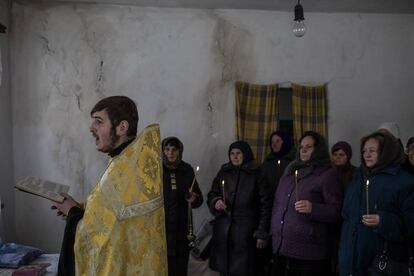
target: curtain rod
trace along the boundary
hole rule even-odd
[[[306,86],[321,86],[326,85],[329,83],[323,82],[314,82],[310,81],[306,82],[292,81],[284,81],[286,82],[282,82],[276,83],[282,88],[291,88],[293,83]]]

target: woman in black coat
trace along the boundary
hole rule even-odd
[[[211,212],[215,217],[213,224],[213,232],[211,248],[210,266],[213,270],[221,272],[224,275],[255,275],[255,257],[256,249],[266,247],[267,243],[271,211],[271,198],[264,180],[261,176],[260,169],[255,165],[252,152],[250,147],[245,141],[238,141],[230,145],[228,153],[230,161],[222,166],[213,182],[211,190],[208,194],[208,205]]]
[[[269,141],[269,144],[271,152],[269,154],[266,158],[261,167],[262,174],[270,189],[270,192],[273,197],[277,188],[279,181],[283,174],[285,169],[295,158],[296,151],[293,146],[293,142],[291,137],[289,133],[282,131],[276,131],[271,134]]]
[[[264,161],[261,166],[261,172],[268,187],[271,198],[271,202],[273,202],[274,195],[280,180],[286,168],[295,158],[296,149],[293,146],[293,142],[290,134],[284,131],[274,131],[270,136],[269,143],[270,152]],[[261,276],[269,275],[271,266],[272,250],[270,245],[266,248],[258,252],[258,257],[262,263],[262,271],[258,271]],[[269,228],[269,234],[271,232]]]
[[[194,178],[194,172],[192,166],[182,160],[183,145],[179,139],[175,137],[168,137],[163,140],[162,145],[163,154],[164,158],[163,163],[163,184],[166,230],[168,258],[168,276],[186,276],[189,254],[189,241],[187,240],[188,228],[188,206],[191,202],[191,208],[197,208],[202,204],[203,200],[202,194],[196,180],[191,192],[189,191]]]

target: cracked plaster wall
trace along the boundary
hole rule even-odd
[[[202,168],[198,178],[205,196],[220,165],[227,160],[227,147],[235,139],[234,104],[234,80],[241,80],[259,83],[294,82],[327,82],[329,91],[329,133],[331,140],[346,139],[356,147],[360,137],[386,119],[399,122],[405,139],[410,133],[406,130],[412,126],[407,114],[411,108],[414,61],[412,50],[414,15],[307,14],[308,33],[301,39],[294,38],[291,31],[291,14],[283,12],[146,8],[110,5],[27,5],[15,4],[12,8],[13,26],[11,57],[12,62],[13,136],[14,176],[16,180],[28,175],[32,175],[71,185],[71,193],[79,200],[83,200],[105,168],[107,157],[95,151],[94,142],[88,131],[90,107],[102,97],[119,94],[128,95],[136,101],[140,115],[139,129],[150,123],[160,122],[162,137],[176,135],[184,141],[184,159]],[[64,223],[51,212],[47,201],[15,192],[16,232],[19,242],[36,245],[50,251],[59,251]],[[195,212],[195,224],[208,215],[205,206]],[[399,108],[387,108],[391,103]]]

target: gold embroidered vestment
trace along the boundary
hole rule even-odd
[[[107,169],[87,199],[84,216],[77,226],[75,248],[76,275],[89,276],[122,275],[167,276],[167,265],[164,214],[162,191],[162,166],[160,156],[160,137],[158,125],[149,125],[119,155],[111,159]]]

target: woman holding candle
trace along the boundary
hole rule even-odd
[[[190,212],[188,212],[188,207],[197,208],[202,205],[203,199],[202,194],[195,178],[195,173],[192,166],[182,160],[183,148],[182,142],[176,137],[169,137],[164,139],[162,143],[163,159],[163,186],[165,217],[167,242],[168,260],[168,276],[183,276],[187,275],[187,269],[189,253],[189,242],[187,238],[189,224],[188,226]]]
[[[271,196],[271,202],[273,202],[273,197],[279,183],[280,179],[289,163],[295,158],[295,149],[293,146],[293,142],[290,134],[284,131],[279,130],[272,133],[270,136],[269,142],[270,152],[264,161],[261,166],[261,171],[265,181],[269,188],[269,192]],[[267,246],[264,250],[257,252],[263,256],[259,257],[262,259],[263,275],[268,275],[271,268],[271,264],[272,252],[271,246]],[[270,227],[269,232],[270,234]]]
[[[256,270],[255,253],[257,249],[266,247],[267,243],[271,206],[270,196],[259,169],[255,164],[250,146],[245,141],[237,141],[230,145],[228,153],[229,162],[223,165],[214,180],[207,201],[210,211],[214,216],[212,241],[211,245],[210,268],[225,275],[259,275]]]
[[[282,131],[276,131],[271,134],[269,141],[269,145],[271,151],[261,166],[261,170],[265,180],[270,189],[271,195],[273,197],[280,179],[284,171],[287,166],[295,157],[295,149],[293,145],[292,139],[289,133]]]
[[[330,155],[324,138],[318,133],[311,131],[306,131],[301,137],[296,159],[287,167],[276,191],[274,199],[271,223],[273,252],[274,256],[273,275],[328,275],[331,269],[332,245],[332,236],[331,229],[333,224],[339,221],[343,195],[343,190],[338,181],[337,173],[331,166]]]
[[[384,246],[384,242],[387,241],[390,258],[407,264],[407,241],[404,241],[403,231],[414,234],[414,177],[401,169],[399,164],[403,159],[403,153],[395,138],[388,134],[376,132],[361,139],[361,165],[349,185],[346,192],[342,214],[344,220],[342,228],[339,252],[339,267],[341,275],[368,275],[369,266],[373,262],[375,255],[381,253]]]

